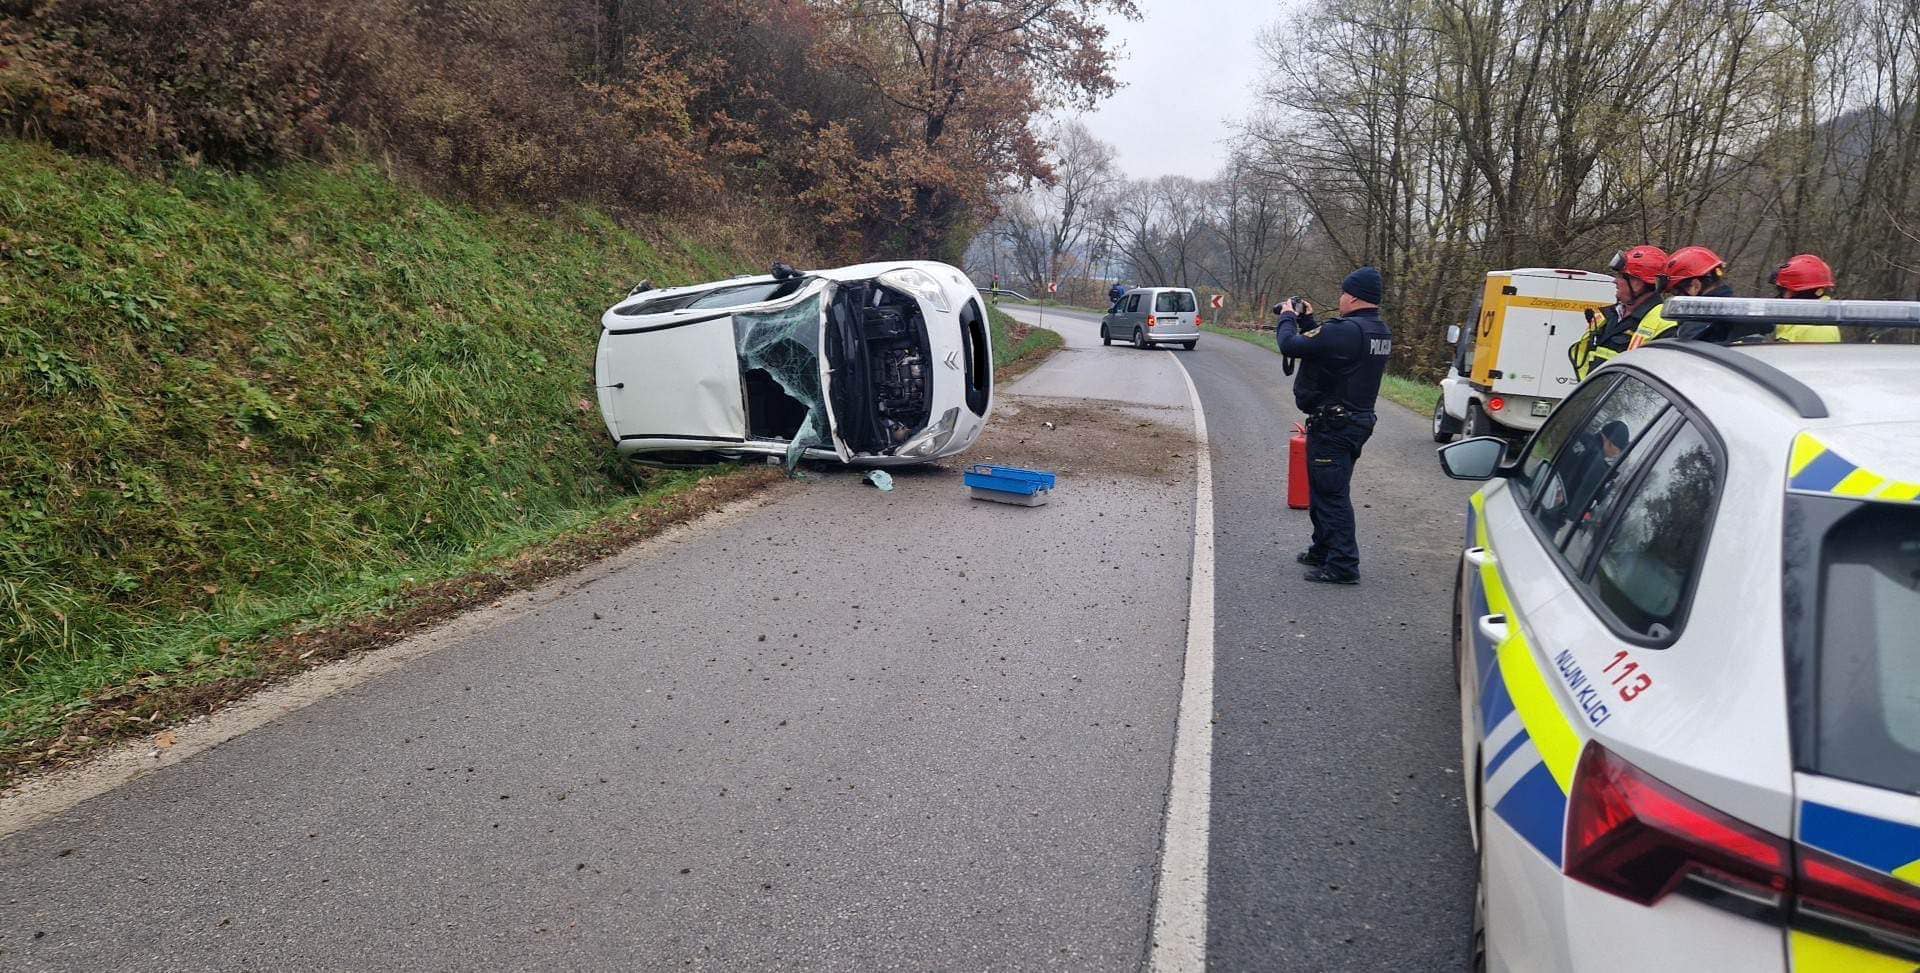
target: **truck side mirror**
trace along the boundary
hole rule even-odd
[[[1459,324],[1454,324],[1447,327],[1445,335],[1445,340],[1448,345],[1457,345],[1461,337],[1461,328]]]

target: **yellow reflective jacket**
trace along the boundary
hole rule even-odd
[[[1774,337],[1779,341],[1798,343],[1840,343],[1843,339],[1837,326],[1829,325],[1807,324],[1788,325],[1784,324],[1776,326]]]

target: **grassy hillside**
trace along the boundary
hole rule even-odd
[[[548,217],[464,208],[395,186],[376,169],[294,166],[253,176],[184,168],[153,180],[21,142],[0,141],[0,746],[48,732],[98,688],[189,671],[198,680],[247,670],[246,642],[303,620],[376,607],[407,585],[455,575],[477,563],[685,486],[689,475],[658,476],[643,484],[619,478],[591,395],[591,365],[599,312],[640,277],[681,283],[765,265],[745,244],[713,249],[665,230],[655,244],[584,208]]]

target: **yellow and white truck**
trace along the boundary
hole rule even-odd
[[[1447,341],[1455,346],[1455,355],[1435,403],[1432,421],[1435,442],[1446,442],[1458,436],[1498,435],[1521,440],[1540,426],[1553,407],[1579,383],[1568,350],[1588,329],[1587,315],[1615,302],[1614,281],[1608,274],[1566,269],[1527,268],[1488,272],[1481,298],[1475,303],[1470,327],[1450,326]]]

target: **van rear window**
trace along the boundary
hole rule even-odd
[[[1796,713],[1796,719],[1812,719],[1810,770],[1820,774],[1910,793],[1920,793],[1920,506],[1857,502],[1827,530],[1819,548],[1819,614],[1814,664],[1813,713]]]
[[[1157,294],[1154,309],[1157,313],[1195,312],[1197,306],[1194,295],[1187,291],[1162,291]]]

